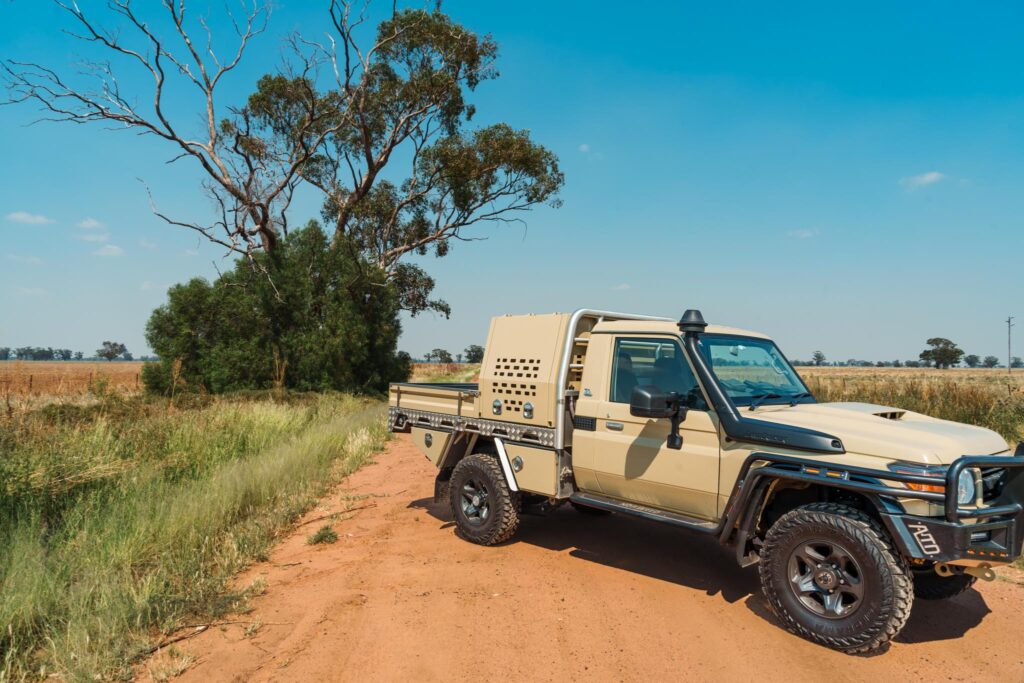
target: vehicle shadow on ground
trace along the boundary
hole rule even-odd
[[[700,536],[673,527],[615,514],[597,517],[579,513],[566,505],[543,517],[524,515],[520,528],[509,544],[526,543],[556,552],[567,552],[573,557],[703,591],[709,595],[720,595],[731,604],[759,592],[756,568],[741,569],[736,563],[734,551],[719,544],[716,539]],[[447,505],[437,505],[430,499],[421,499],[410,504],[450,526],[451,515]]]
[[[509,544],[526,543],[555,552],[566,552],[573,557],[702,591],[711,596],[720,595],[729,603],[740,601],[755,615],[776,625],[781,625],[761,596],[757,567],[741,568],[736,562],[734,549],[720,545],[716,538],[703,536],[669,526],[617,514],[600,517],[581,514],[566,505],[543,517],[524,515],[519,531]],[[980,592],[971,590],[947,602],[916,600],[911,615],[896,642],[909,644],[958,639],[981,623],[990,610]],[[423,510],[442,523],[441,529],[454,526],[448,504],[436,504],[429,497],[411,502],[409,507]],[[885,652],[885,648],[872,654]]]
[[[908,622],[895,641],[909,644],[961,638],[970,630],[980,624],[991,611],[980,592],[970,589],[956,598],[934,601],[916,600]]]

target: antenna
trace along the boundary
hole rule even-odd
[[[1006,321],[1008,336],[1008,360],[1007,364],[1008,374],[1012,374],[1012,327],[1016,325],[1014,324],[1015,316],[1009,316]]]

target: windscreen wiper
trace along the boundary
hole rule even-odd
[[[762,404],[765,400],[772,399],[782,398],[781,394],[773,393],[762,393],[753,396],[750,404],[749,405],[749,410],[753,411]]]
[[[786,396],[790,401],[790,406],[795,406],[800,400],[805,398],[812,397],[812,394],[809,392],[799,392]]]

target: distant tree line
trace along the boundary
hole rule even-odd
[[[48,361],[81,360],[83,356],[82,352],[74,352],[69,349],[64,349],[48,347],[35,347],[28,346],[15,348],[5,347],[0,347],[0,360],[29,360]]]
[[[424,355],[423,360],[428,363],[442,363],[446,364],[455,363],[482,363],[484,355],[484,347],[479,345],[469,345],[463,352],[454,355],[442,348],[436,348]]]
[[[85,357],[83,352],[64,348],[26,346],[13,348],[9,347],[0,347],[0,361],[16,360],[21,361],[59,361],[106,360],[111,361],[119,359],[127,361],[136,360],[122,343],[104,341],[102,347],[96,351],[95,356]],[[137,359],[144,361],[155,361],[160,359],[155,356],[144,355]]]
[[[815,351],[810,361],[794,361],[793,365],[802,366],[878,367],[906,367],[910,368],[931,367],[942,369],[959,366],[961,362],[969,368],[991,368],[1004,367],[996,356],[988,355],[983,358],[975,354],[965,355],[965,352],[949,339],[936,337],[926,340],[928,348],[921,352],[917,360],[872,361],[853,359],[829,362],[822,351]],[[1010,368],[1024,368],[1024,361],[1019,357],[1013,356],[1010,363]]]

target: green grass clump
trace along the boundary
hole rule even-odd
[[[310,535],[307,539],[307,544],[311,545],[326,544],[330,544],[335,543],[338,539],[338,535],[330,525],[324,525],[317,530],[314,534]]]
[[[230,588],[230,577],[252,560],[261,558],[280,530],[298,518],[333,483],[365,462],[387,437],[380,402],[335,395],[313,395],[281,401],[266,396],[205,400],[183,409],[157,400],[119,400],[85,409],[41,411],[0,421],[0,625],[0,681],[56,675],[70,679],[129,678],[132,664],[164,634],[181,626],[186,618],[216,618],[235,606],[242,595]]]

